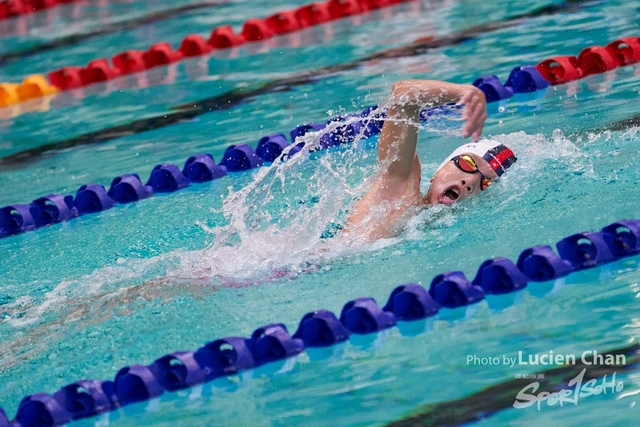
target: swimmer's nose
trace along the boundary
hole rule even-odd
[[[465,188],[465,186],[466,186],[466,190],[468,193],[472,193],[473,190],[471,186],[467,186],[466,185],[466,181],[462,180],[461,183],[463,188]]]

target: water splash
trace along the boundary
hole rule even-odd
[[[352,250],[363,250],[357,239],[348,238],[338,233],[345,225],[350,204],[367,190],[376,170],[375,153],[362,148],[364,128],[351,144],[320,151],[322,137],[354,122],[359,118],[348,118],[342,122],[332,122],[322,131],[307,134],[295,141],[304,144],[303,150],[292,156],[287,155],[294,145],[285,149],[283,155],[270,166],[259,170],[250,184],[228,196],[224,202],[221,212],[228,221],[225,225],[212,228],[201,225],[207,232],[214,235],[213,244],[204,250],[181,254],[182,268],[169,274],[185,277],[215,277],[227,283],[236,279],[260,278],[273,273],[277,278],[314,269],[335,257],[343,256]],[[338,237],[329,238],[337,232]]]

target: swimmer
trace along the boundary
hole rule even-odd
[[[372,240],[391,236],[397,233],[408,216],[422,206],[434,204],[451,204],[461,201],[486,189],[510,166],[517,160],[514,153],[502,144],[487,140],[479,140],[486,117],[486,100],[483,92],[474,86],[427,80],[403,80],[394,84],[385,122],[382,128],[378,148],[378,164],[381,169],[370,189],[356,204],[347,222],[347,233]],[[419,117],[421,109],[451,102],[465,105],[461,114],[464,120],[463,137],[472,137],[474,142],[460,146],[443,162],[430,180],[431,185],[424,197],[420,191],[421,165],[416,149],[420,122]]]

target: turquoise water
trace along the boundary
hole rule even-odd
[[[285,322],[292,333],[303,314],[322,307],[338,313],[344,303],[356,297],[374,296],[381,305],[396,285],[415,281],[427,286],[436,274],[458,268],[472,278],[482,260],[501,255],[515,260],[522,249],[537,244],[551,244],[574,232],[596,230],[619,219],[640,217],[635,189],[639,180],[637,128],[618,132],[598,131],[604,124],[638,114],[640,66],[631,66],[551,89],[541,96],[522,96],[491,108],[484,134],[511,146],[520,158],[501,182],[482,195],[452,207],[431,207],[413,217],[403,235],[360,247],[321,239],[322,232],[343,221],[352,200],[360,196],[375,168],[375,150],[356,144],[269,169],[230,175],[222,179],[58,225],[0,240],[0,405],[13,415],[22,396],[41,391],[51,392],[79,378],[112,378],[120,367],[136,363],[146,364],[167,353],[196,348],[220,336],[249,334],[264,323]],[[509,296],[493,297],[467,309],[423,322],[415,322],[322,351],[308,351],[295,358],[127,408],[104,417],[114,425],[327,425],[381,425],[407,415],[422,405],[461,398],[502,381],[537,371],[499,366],[468,366],[467,355],[515,357],[520,350],[530,353],[581,353],[595,348],[600,352],[625,346],[637,338],[639,256],[598,269],[577,273],[555,283],[531,284],[526,290]],[[383,102],[395,80],[403,78],[438,78],[467,84],[480,75],[497,72],[504,81],[511,67],[562,53],[578,53],[581,48],[638,33],[637,2],[597,3],[575,12],[540,17],[420,56],[372,62],[291,90],[265,95],[226,111],[205,114],[189,122],[51,154],[37,161],[0,169],[0,205],[28,201],[50,192],[73,193],[80,185],[94,181],[107,186],[115,175],[138,172],[144,181],[156,163],[175,162],[181,166],[189,155],[207,150],[218,160],[228,144],[246,142],[254,145],[261,136]],[[381,49],[402,45],[422,36],[449,34],[476,24],[497,20],[548,4],[544,2],[441,2],[409,3],[300,33],[300,39],[317,42],[298,46],[293,36],[152,70],[144,77],[152,84],[143,89],[123,80],[104,85],[61,94],[52,101],[50,111],[29,113],[1,122],[0,156],[167,111],[172,106],[326,65],[343,63]],[[26,74],[89,61],[99,52],[106,56],[166,39],[175,46],[187,32],[206,34],[211,27],[294,7],[305,2],[235,2],[222,8],[186,14],[134,32],[93,39],[75,47],[49,52],[0,69],[2,80],[17,81]],[[635,395],[583,399],[576,408],[508,409],[480,423],[488,425],[538,425],[546,421],[561,425],[636,425]],[[423,130],[419,146],[425,187],[442,158],[462,142],[458,137]],[[110,18],[91,18],[103,23],[160,8],[152,2],[137,2],[120,9],[111,5]],[[4,40],[3,52],[42,37],[37,33]],[[624,375],[625,392],[639,389],[637,374]],[[52,22],[52,35],[71,31],[62,19]],[[76,423],[94,425],[96,418]]]

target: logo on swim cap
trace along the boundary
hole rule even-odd
[[[496,173],[499,178],[517,159],[513,151],[501,143],[488,140],[480,140],[482,141],[462,145],[455,150],[438,168],[436,173],[450,161],[454,157],[466,153],[470,153],[475,154],[484,159]]]

